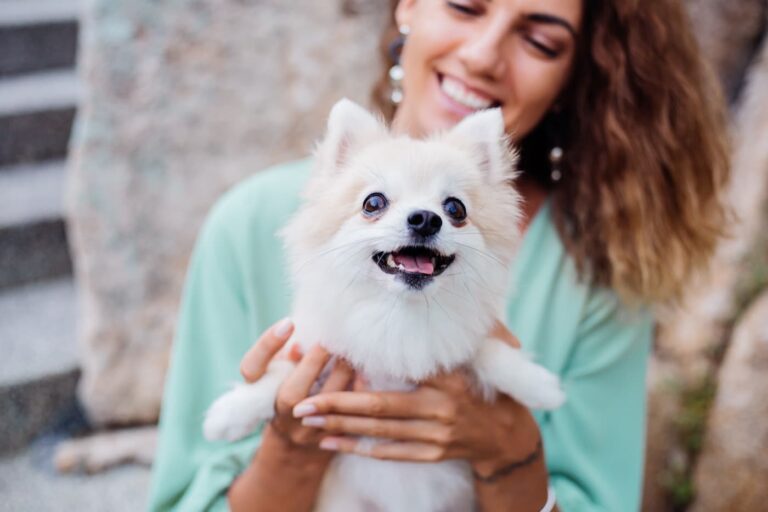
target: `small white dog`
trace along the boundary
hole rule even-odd
[[[519,196],[512,186],[515,158],[509,150],[499,109],[476,112],[447,132],[422,141],[390,134],[383,124],[360,106],[344,99],[335,105],[329,118],[327,135],[318,148],[316,167],[304,194],[304,204],[283,232],[291,265],[295,296],[292,315],[297,329],[292,338],[306,349],[318,339],[332,353],[349,361],[378,390],[407,390],[436,373],[462,367],[471,369],[486,399],[492,400],[498,390],[533,408],[556,408],[565,400],[557,378],[513,347],[486,336],[502,309],[509,282],[509,266],[518,244]],[[472,510],[475,504],[469,463],[458,460],[431,464],[384,461],[344,454],[337,456],[326,475],[315,510],[319,512],[393,511],[439,512]],[[273,361],[266,375],[255,383],[238,386],[218,399],[208,411],[203,430],[208,439],[236,440],[252,432],[259,423],[272,417],[278,386],[294,366],[290,361]]]

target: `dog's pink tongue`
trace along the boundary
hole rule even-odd
[[[396,253],[392,255],[396,264],[401,264],[407,272],[414,273],[418,272],[419,273],[430,275],[434,273],[434,266],[430,257],[422,256],[413,256]]]

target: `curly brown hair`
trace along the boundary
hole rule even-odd
[[[684,8],[679,0],[585,0],[583,26],[571,79],[562,96],[558,112],[549,114],[520,142],[522,172],[550,188],[555,222],[564,245],[574,260],[581,278],[595,285],[611,287],[628,302],[668,303],[678,301],[688,280],[705,269],[729,217],[722,198],[729,174],[729,164],[724,102],[716,81],[701,57]],[[385,62],[385,74],[373,90],[373,101],[389,120],[395,112],[387,100],[388,86],[386,71],[392,64],[388,49],[397,34],[393,13],[397,0],[392,0],[393,16],[382,38],[381,49]],[[550,183],[547,155],[555,136],[565,152],[560,182]]]

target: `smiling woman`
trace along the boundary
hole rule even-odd
[[[415,134],[424,134],[449,127],[478,108],[501,107],[508,133],[525,134],[533,128],[556,101],[569,77],[575,58],[577,44],[576,27],[580,27],[582,15],[581,1],[552,0],[523,2],[463,0],[453,1],[401,1],[395,13],[398,25],[412,27],[401,56],[403,68],[407,70],[403,81],[404,99],[394,123],[397,128]]]
[[[537,413],[505,395],[492,403],[480,400],[462,368],[433,377],[409,392],[373,391],[359,375],[350,391],[353,369],[338,361],[317,395],[308,395],[330,355],[319,346],[291,356],[298,364],[279,389],[272,421],[261,431],[233,445],[207,443],[199,426],[205,407],[236,377],[238,365],[247,381],[258,381],[294,331],[290,319],[268,326],[289,313],[284,253],[275,235],[295,212],[312,163],[305,159],[264,172],[233,189],[216,205],[201,233],[189,273],[162,413],[160,450],[155,468],[151,510],[193,510],[210,509],[312,511],[333,455],[339,452],[406,462],[464,459],[472,470],[477,507],[485,511],[550,511],[558,505],[568,512],[639,509],[644,442],[646,364],[653,329],[652,306],[676,301],[686,282],[704,266],[723,230],[726,213],[719,201],[728,173],[720,98],[700,60],[680,0],[402,0],[392,3],[392,22],[381,43],[387,60],[389,47],[402,47],[398,73],[387,72],[396,63],[389,59],[373,97],[396,131],[418,137],[449,129],[474,111],[499,106],[506,132],[520,150],[520,176],[513,182],[524,200],[522,219],[493,218],[488,232],[507,233],[517,221],[525,234],[512,273],[517,285],[489,335],[529,350],[543,367],[560,376],[568,402],[556,411]],[[490,208],[490,197],[474,197],[465,206],[453,196],[427,213],[412,212],[414,229],[449,228],[464,215]],[[374,259],[383,271],[434,274],[441,263],[427,253],[392,252]],[[385,191],[361,196],[357,205],[368,223],[392,204]],[[341,308],[333,314],[361,314],[341,293],[317,306]],[[333,222],[317,222],[312,237],[324,234]],[[343,179],[322,194],[343,194]],[[392,77],[399,79],[402,95],[390,91]],[[375,444],[360,442],[359,436],[387,439]]]

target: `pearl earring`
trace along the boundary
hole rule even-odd
[[[550,175],[550,179],[554,182],[559,182],[562,177],[561,165],[563,157],[563,152],[562,148],[558,146],[554,146],[551,150],[549,154],[549,159],[551,167]]]
[[[400,34],[390,46],[389,50],[391,59],[395,64],[388,70],[391,91],[390,94],[390,101],[395,105],[399,105],[403,99],[402,81],[404,77],[404,71],[400,63],[400,57],[406,38],[410,32],[410,27],[404,24],[398,27]]]

